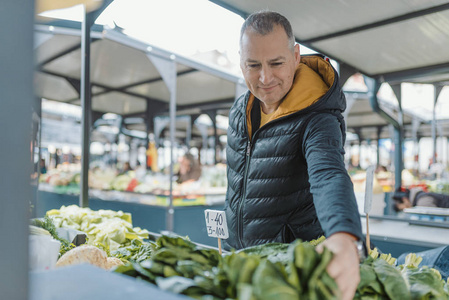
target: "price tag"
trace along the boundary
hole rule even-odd
[[[205,212],[206,227],[208,235],[208,236],[213,237],[215,237],[221,239],[227,239],[229,236],[228,230],[225,213],[224,211],[212,210],[207,209]]]

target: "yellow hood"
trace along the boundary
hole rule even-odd
[[[280,105],[268,121],[269,122],[279,118],[296,112],[305,109],[319,100],[329,89],[333,85],[335,75],[332,66],[326,61],[320,57],[316,56],[306,56],[301,58],[301,61],[296,70],[295,76],[291,90],[286,95]],[[247,122],[249,136],[252,136],[251,120],[250,117],[255,97],[251,93],[246,110]]]

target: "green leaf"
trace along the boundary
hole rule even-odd
[[[264,300],[284,300],[299,299],[299,294],[297,290],[288,283],[286,279],[282,276],[281,272],[275,267],[275,265],[268,260],[262,260],[255,272],[253,278],[253,290],[255,295],[257,299]]]
[[[421,268],[406,268],[403,273],[404,277],[408,280],[410,287],[411,299],[448,299],[449,295],[445,292],[444,283],[437,274],[430,269],[425,267]]]
[[[192,279],[186,278],[179,276],[174,276],[172,277],[166,278],[160,277],[156,278],[156,285],[163,290],[168,291],[179,294],[183,293],[189,288],[196,286],[196,282]]]
[[[390,265],[385,261],[381,259],[378,259],[373,262],[374,269],[379,280],[384,287],[386,293],[391,300],[405,300],[410,299],[410,293],[408,289],[407,285],[399,270],[394,267]]]
[[[365,264],[365,263],[360,265],[360,281],[357,288],[359,292],[361,295],[372,294],[376,294],[385,295],[385,292],[381,284],[378,280],[377,276],[372,265],[370,264]]]

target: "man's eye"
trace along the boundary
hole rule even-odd
[[[275,62],[270,65],[274,66],[280,66],[284,63],[280,62]]]
[[[260,65],[256,64],[248,64],[248,67],[251,68],[256,68]]]

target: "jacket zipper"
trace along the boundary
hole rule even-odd
[[[246,195],[247,179],[250,160],[251,150],[251,142],[252,141],[248,140],[246,152],[246,159],[244,176],[243,181],[243,194],[242,192],[243,197],[241,201],[239,202],[238,211],[237,226],[238,224],[238,239],[240,248],[244,248],[243,239],[243,210],[242,208],[244,203],[246,199]]]

